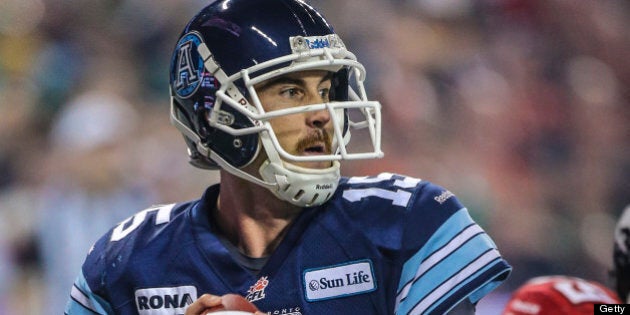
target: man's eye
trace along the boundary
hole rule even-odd
[[[327,89],[322,89],[318,92],[320,92],[320,97],[324,100],[328,101],[329,99],[330,89],[329,89],[325,88]]]
[[[298,89],[294,88],[289,88],[281,91],[281,95],[285,96],[286,97],[293,97],[297,96],[299,92]]]

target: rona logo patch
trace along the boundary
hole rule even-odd
[[[373,270],[371,260],[362,260],[339,265],[315,269],[305,270],[303,279],[307,301],[313,301],[337,298],[353,295],[367,293],[376,290],[376,282]]]
[[[178,287],[167,287],[140,289],[135,291],[135,300],[138,312],[141,315],[162,315],[183,314],[186,308],[197,299],[197,291],[195,286],[180,286]]]

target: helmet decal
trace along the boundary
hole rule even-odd
[[[203,42],[197,32],[192,32],[183,36],[177,44],[173,62],[173,66],[175,71],[171,74],[177,76],[172,78],[172,87],[176,94],[183,98],[189,97],[196,92],[202,82],[204,67],[202,58],[197,51],[197,47]]]

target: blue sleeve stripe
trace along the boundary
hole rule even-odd
[[[460,270],[464,269],[478,258],[480,254],[492,248],[487,243],[488,236],[483,232],[479,232],[473,235],[464,243],[458,248],[450,252],[449,255],[438,261],[428,270],[426,271],[412,283],[405,298],[401,298],[401,302],[408,298],[412,299],[412,301],[418,301],[435,289],[438,284],[442,283],[451,277]]]
[[[409,310],[400,309],[395,312],[399,314],[423,314],[428,311],[430,307],[440,300],[444,299],[455,292],[457,288],[473,280],[473,276],[494,264],[502,260],[500,255],[496,249],[489,249],[472,262],[438,286],[428,294],[421,299]]]
[[[78,301],[73,297],[71,295],[71,298],[66,307],[64,314],[69,315],[67,314],[74,315],[103,315],[103,314],[96,312],[85,305],[82,304],[82,302]]]
[[[485,234],[483,230],[476,224],[471,224],[459,233],[454,236],[450,241],[430,254],[419,266],[417,266],[417,256],[426,252],[424,249],[428,247],[432,243],[431,241],[426,245],[403,266],[403,276],[401,279],[402,286],[397,293],[397,300],[401,300],[405,298],[414,282],[418,281],[423,275],[437,265],[447,257],[459,249],[470,240],[480,234]],[[406,269],[416,271],[410,276],[409,272],[405,272]]]
[[[72,288],[71,292],[71,296],[72,300],[76,302],[85,308],[93,312],[94,313],[98,314],[98,312],[95,308],[92,302],[87,295],[80,290],[75,284]]]
[[[465,236],[459,236],[467,231],[468,228],[477,226],[469,215],[466,209],[462,208],[455,213],[444,222],[431,237],[423,247],[404,264],[398,289],[399,294],[405,290],[405,287],[409,285],[417,278],[421,264],[437,252],[444,250],[445,252],[439,255],[445,256],[451,248],[460,246],[456,243],[467,240]]]
[[[70,294],[70,299],[66,308],[66,314],[72,314],[91,315],[96,314],[100,315],[107,314],[113,314],[113,310],[107,301],[92,292],[88,285],[82,272],[73,285]]]
[[[472,234],[458,247],[448,252],[448,255],[440,255],[440,261],[435,261],[433,265],[427,269],[422,265],[419,269],[423,269],[417,278],[406,287],[404,292],[397,296],[396,306],[401,309],[408,309],[415,303],[425,298],[433,292],[442,283],[447,281],[461,271],[473,264],[481,255],[490,250],[496,250],[488,245],[487,235],[481,231],[479,227],[466,229]],[[465,235],[470,233],[464,233],[460,235]]]
[[[476,303],[487,294],[501,284],[509,274],[511,268],[503,259],[496,259],[490,263],[484,268],[480,270],[470,278],[471,280],[461,284],[454,288],[453,293],[434,303],[425,313],[432,314],[445,314],[456,305],[466,298],[472,303]]]

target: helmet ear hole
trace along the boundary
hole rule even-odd
[[[242,140],[238,138],[235,138],[233,142],[233,146],[236,148],[241,148],[243,145]]]

